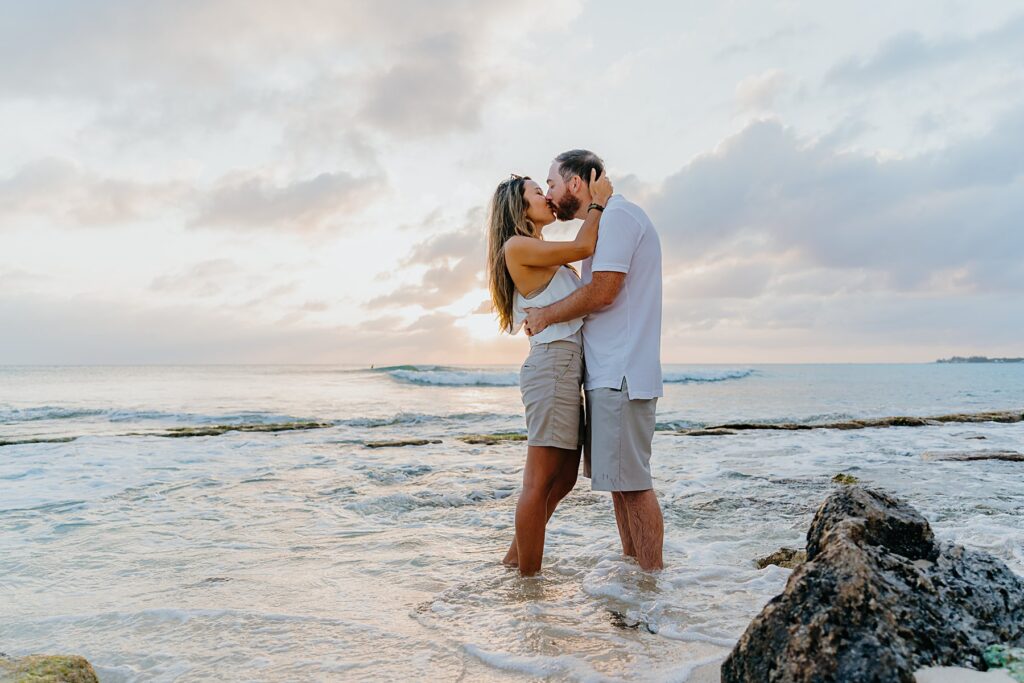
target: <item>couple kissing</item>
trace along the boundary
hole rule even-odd
[[[515,534],[503,562],[530,577],[541,569],[546,526],[559,502],[575,487],[582,451],[585,474],[595,491],[610,491],[623,554],[634,558],[643,570],[662,569],[663,517],[653,486],[650,464],[657,398],[663,395],[660,355],[662,280],[660,240],[652,222],[639,206],[614,193],[601,158],[588,150],[573,150],[557,155],[550,167],[544,187],[529,177],[513,174],[497,186],[490,205],[487,272],[490,294],[502,331],[514,335],[521,329],[529,336],[530,351],[519,373],[528,434],[523,484],[515,512]],[[544,240],[543,229],[555,221],[584,220],[573,241]],[[582,261],[579,274],[570,264]]]

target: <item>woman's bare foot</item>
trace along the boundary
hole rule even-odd
[[[506,556],[502,559],[502,564],[508,567],[519,567],[517,546],[514,538]]]

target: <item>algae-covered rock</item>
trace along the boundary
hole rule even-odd
[[[845,485],[853,485],[859,483],[859,479],[852,475],[844,473],[840,473],[833,476],[831,480],[834,483]]]
[[[701,429],[679,430],[677,433],[687,436],[709,436],[736,435],[735,431],[729,429],[719,428],[714,428],[710,429]]]
[[[0,658],[0,683],[99,683],[96,674],[89,662],[84,657],[69,655],[31,655],[18,659],[10,659]]]
[[[984,652],[984,659],[987,666],[993,669],[1004,669],[1009,676],[1019,682],[1024,683],[1024,647],[1012,647],[1002,644],[989,645]]]
[[[1024,462],[1024,454],[1016,451],[1000,450],[980,450],[978,451],[927,451],[922,454],[922,458],[926,460],[945,461],[964,461],[997,460],[1015,462]]]
[[[790,569],[794,568],[806,560],[806,551],[787,547],[783,547],[769,555],[755,560],[758,569],[762,569],[770,565],[775,565],[781,567]]]
[[[526,441],[528,435],[516,432],[499,432],[488,434],[472,434],[459,436],[458,439],[468,444],[493,445],[501,442],[518,441]]]
[[[830,429],[847,430],[873,428],[934,426],[946,423],[980,423],[985,422],[1014,423],[1024,421],[1024,411],[1014,410],[1010,411],[992,411],[977,413],[961,413],[928,417],[898,416],[849,420],[838,422],[814,424],[779,423],[728,423],[709,427],[708,430],[775,430],[790,431],[820,429]]]
[[[156,436],[173,438],[211,436],[221,435],[230,431],[249,432],[278,432],[328,428],[334,426],[330,423],[318,422],[289,422],[287,423],[271,423],[215,425],[200,427],[187,427],[173,428],[161,433],[155,433]]]

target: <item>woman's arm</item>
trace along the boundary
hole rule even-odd
[[[573,241],[547,241],[524,236],[514,236],[505,243],[506,259],[519,265],[540,267],[569,264],[592,256],[596,247],[599,225],[602,211],[591,209]],[[596,177],[596,171],[592,169],[590,187],[591,195],[594,203],[605,206],[614,189],[606,174]]]

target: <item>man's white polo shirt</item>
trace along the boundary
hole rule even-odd
[[[618,195],[612,195],[601,218],[598,239],[594,255],[582,263],[582,279],[585,284],[591,281],[593,272],[610,271],[627,274],[622,289],[612,305],[589,314],[585,319],[583,330],[586,372],[585,390],[603,387],[619,389],[625,376],[629,399],[647,399],[663,396],[660,350],[662,303],[662,272],[660,240],[652,222],[641,208]]]

